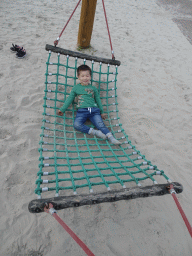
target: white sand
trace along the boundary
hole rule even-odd
[[[85,255],[83,251],[49,214],[32,214],[28,212],[28,203],[37,197],[34,193],[39,154],[38,149],[39,135],[41,131],[43,106],[45,64],[47,60],[47,53],[44,49],[46,43],[52,44],[59,34],[77,2],[76,0],[57,1],[45,0],[38,1],[26,0],[4,1],[0,2],[1,12],[0,16],[1,24],[0,47],[1,64],[0,77],[0,139],[1,145],[0,152],[1,174],[0,185],[1,189],[0,198],[0,255],[18,256],[23,255],[45,255],[49,256],[72,255]],[[118,98],[121,121],[125,130],[132,142],[145,156],[166,173],[170,179],[181,183],[184,187],[183,193],[178,195],[179,200],[190,222],[192,223],[192,179],[191,175],[192,117],[191,111],[192,105],[191,73],[192,61],[192,46],[172,20],[174,15],[165,10],[154,1],[147,1],[107,0],[106,6],[114,50],[116,58],[121,61],[118,78]],[[156,197],[96,205],[89,207],[72,208],[60,211],[59,215],[88,246],[97,255],[139,256],[144,255],[188,256],[192,255],[192,245],[190,236],[171,195]],[[110,49],[102,9],[101,1],[98,1],[97,11],[91,45],[96,56],[110,57]],[[59,46],[67,49],[76,50],[80,6],[60,41]],[[11,53],[9,49],[12,43],[23,46],[27,51],[27,56],[22,60],[15,58],[15,54]]]

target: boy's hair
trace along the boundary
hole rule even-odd
[[[77,69],[77,76],[79,76],[80,72],[83,71],[87,71],[87,69],[90,73],[91,76],[92,71],[90,67],[86,65],[80,65]]]

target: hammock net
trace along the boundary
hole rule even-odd
[[[29,209],[32,212],[38,212],[43,210],[43,203],[51,200],[55,207],[57,209],[107,201],[133,198],[128,191],[145,186],[145,188],[155,188],[157,192],[152,192],[146,191],[142,194],[140,189],[137,196],[149,196],[150,194],[162,194],[166,193],[165,185],[161,185],[157,188],[159,183],[171,183],[171,180],[165,175],[164,171],[160,170],[152,163],[131,143],[120,122],[118,106],[117,87],[117,80],[119,61],[115,60],[105,59],[66,50],[48,45],[46,45],[46,50],[49,51],[46,65],[43,116],[40,138],[39,156],[39,169],[37,176],[35,193],[37,194],[37,200],[30,204]],[[104,110],[108,118],[104,121],[106,126],[112,133],[116,139],[123,143],[119,146],[115,146],[107,141],[77,131],[73,128],[73,124],[76,113],[76,100],[72,103],[62,117],[57,114],[58,110],[63,104],[70,93],[73,86],[77,83],[77,67],[83,63],[91,67],[92,73],[91,84],[96,87],[99,91]],[[60,202],[59,204],[53,203],[62,199],[65,205]],[[177,192],[181,192],[181,187],[177,184]],[[91,123],[87,121],[87,125],[93,127]]]

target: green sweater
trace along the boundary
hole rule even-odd
[[[104,113],[101,101],[97,88],[94,86],[89,85],[85,86],[81,85],[82,84],[78,84],[74,86],[70,94],[66,100],[64,104],[60,109],[61,112],[65,112],[66,110],[76,97],[78,98],[77,107],[77,109],[83,108],[96,107],[100,109],[102,115],[103,111]]]

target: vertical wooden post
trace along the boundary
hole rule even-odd
[[[97,0],[82,0],[81,14],[80,19],[79,25],[78,40],[78,44],[77,42],[78,47],[84,48],[88,48],[90,45],[91,38],[94,20],[95,12],[96,8]]]

